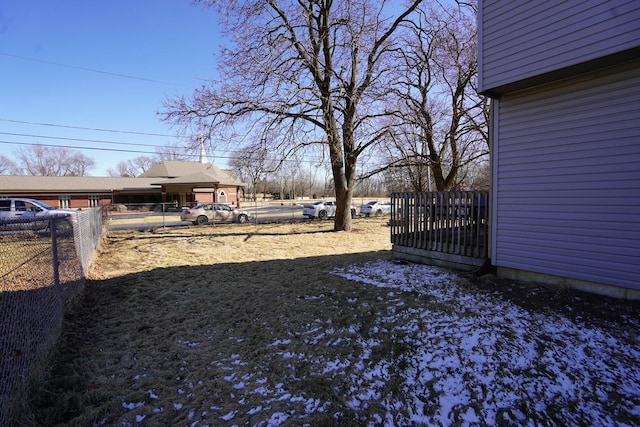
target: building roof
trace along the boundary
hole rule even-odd
[[[134,190],[158,190],[163,185],[177,184],[182,185],[215,185],[223,187],[245,186],[245,184],[238,180],[230,173],[207,163],[179,161],[163,161],[153,166],[146,172],[139,177],[98,177],[84,176],[80,177],[72,176],[28,176],[0,175],[0,193],[37,191],[56,192],[96,192]]]
[[[204,171],[208,169],[212,169],[220,171],[218,168],[208,163],[195,162],[191,161],[163,161],[155,164],[141,175],[139,177],[150,178],[174,178]]]
[[[187,184],[213,184],[226,186],[231,185],[243,185],[240,183],[236,183],[232,178],[217,176],[216,174],[204,172],[198,172],[193,174],[158,181],[157,179],[154,183],[156,184],[163,185],[178,184],[182,185]]]
[[[244,186],[245,184],[238,180],[229,172],[222,170],[211,164],[207,163],[203,163],[180,161],[164,161],[155,165],[140,176],[150,178],[150,177],[167,178],[163,180],[155,180],[154,183],[162,185],[177,184],[215,184],[223,186]]]
[[[109,190],[144,189],[158,188],[158,185],[154,183],[158,179],[152,178],[133,178],[111,177],[97,177],[85,176],[81,177],[69,176],[56,177],[48,176],[30,176],[0,175],[0,190],[3,192],[11,192],[42,190],[56,192],[83,191],[93,191],[95,192]]]

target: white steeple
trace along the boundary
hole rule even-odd
[[[204,164],[208,163],[204,142],[204,138],[202,141],[201,139],[201,146],[200,159],[200,163]]]

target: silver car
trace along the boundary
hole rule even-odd
[[[18,230],[22,229],[41,230],[48,229],[51,225],[52,218],[66,218],[56,220],[56,227],[59,232],[64,231],[72,231],[73,214],[78,211],[68,209],[54,208],[39,200],[24,198],[0,198],[0,230]]]
[[[222,203],[201,203],[192,208],[183,208],[181,215],[181,221],[189,221],[196,225],[204,225],[210,222],[231,222],[246,223],[249,219],[249,215],[247,212],[238,210]]]

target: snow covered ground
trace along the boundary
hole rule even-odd
[[[389,401],[384,404],[390,410],[378,415],[389,425],[450,425],[454,423],[466,425],[487,424],[534,425],[547,424],[548,420],[567,425],[637,425],[640,421],[640,348],[637,334],[632,342],[623,342],[598,329],[575,323],[554,313],[533,315],[516,306],[485,295],[476,295],[460,292],[452,276],[430,267],[419,265],[395,265],[385,261],[335,272],[352,280],[389,289],[389,303],[397,292],[413,291],[428,295],[448,306],[449,310],[436,313],[424,310],[405,322],[400,319],[389,319],[416,351],[406,357],[403,381],[406,392],[405,401]],[[365,405],[373,398],[385,401],[386,397],[378,393],[373,380],[354,393],[353,405]],[[361,376],[385,382],[386,366],[363,367]],[[409,415],[397,417],[401,409]]]
[[[274,362],[311,365],[312,372],[350,384],[343,397],[346,406],[356,414],[358,425],[378,426],[455,425],[467,426],[486,425],[556,425],[627,426],[640,425],[640,350],[637,319],[629,319],[629,335],[611,334],[585,320],[571,320],[555,312],[530,312],[489,292],[470,292],[460,287],[452,273],[424,265],[398,264],[383,260],[363,265],[333,270],[333,274],[361,283],[363,287],[373,286],[385,289],[384,311],[379,311],[372,329],[385,336],[394,335],[393,348],[380,349],[388,344],[376,339],[376,334],[359,335],[359,325],[346,325],[311,319],[306,330],[296,331],[294,342],[291,334],[273,339],[271,357]],[[173,407],[155,406],[158,390],[149,390],[146,402],[122,402],[140,424],[163,411],[186,411],[186,425],[246,425],[249,418],[255,426],[313,425],[309,420],[322,412],[340,424],[341,416],[330,401],[310,390],[303,393],[288,389],[289,379],[274,384],[266,379],[263,366],[254,367],[238,353],[228,357],[211,361],[211,365],[228,373],[224,378],[235,404],[231,410],[213,405],[203,407],[198,395],[200,382],[192,382],[176,391],[175,396],[160,396],[163,400],[172,399]],[[346,339],[354,350],[349,357],[324,357],[321,346],[343,346]],[[431,302],[406,308],[407,294]],[[313,354],[303,352],[295,339],[302,339],[307,348],[317,348]],[[185,349],[199,345],[185,341]],[[366,304],[353,297],[352,304]],[[373,357],[376,353],[394,357]]]

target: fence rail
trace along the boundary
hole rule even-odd
[[[477,258],[488,258],[488,192],[464,191],[448,192],[398,193],[392,194],[391,231],[391,240],[394,245],[461,256]]]
[[[0,426],[13,425],[16,417],[28,397],[30,381],[44,373],[47,355],[60,334],[65,307],[84,287],[86,274],[102,235],[102,208],[79,211],[71,215],[45,219],[39,218],[12,220],[1,220],[0,225],[0,379]]]

